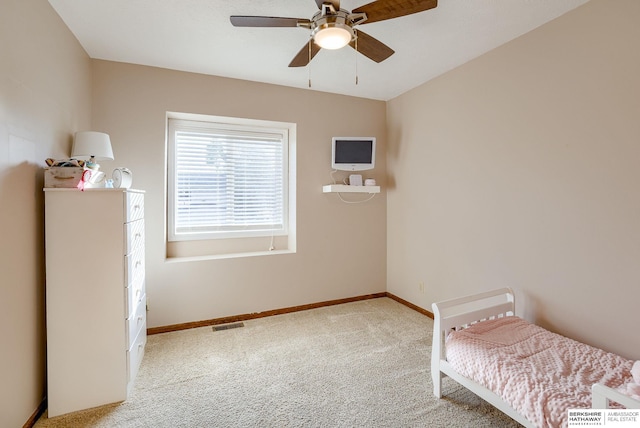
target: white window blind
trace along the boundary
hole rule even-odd
[[[232,237],[281,235],[287,233],[287,129],[267,129],[260,127],[169,119],[170,158],[170,196],[169,240],[209,239],[220,237]]]

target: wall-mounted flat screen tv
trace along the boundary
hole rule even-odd
[[[375,165],[375,159],[376,137],[332,137],[332,168],[336,170],[353,171],[360,171],[373,169]]]

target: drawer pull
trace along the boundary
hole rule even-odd
[[[136,260],[135,266],[136,268],[142,265],[142,262],[138,260],[137,262]]]

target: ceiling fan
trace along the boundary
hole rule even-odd
[[[319,10],[311,19],[279,17],[255,16],[230,16],[230,22],[237,27],[299,27],[311,30],[311,37],[290,63],[288,67],[299,67],[306,66],[322,48],[327,49],[340,49],[348,44],[357,51],[376,62],[382,62],[394,53],[393,49],[371,36],[354,27],[366,23],[371,23],[395,18],[428,10],[437,7],[437,0],[378,0],[357,8],[350,12],[340,8],[340,0],[315,0]]]

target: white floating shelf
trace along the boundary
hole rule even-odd
[[[330,185],[323,185],[323,193],[380,193],[380,186],[353,186],[341,184],[334,184]]]

